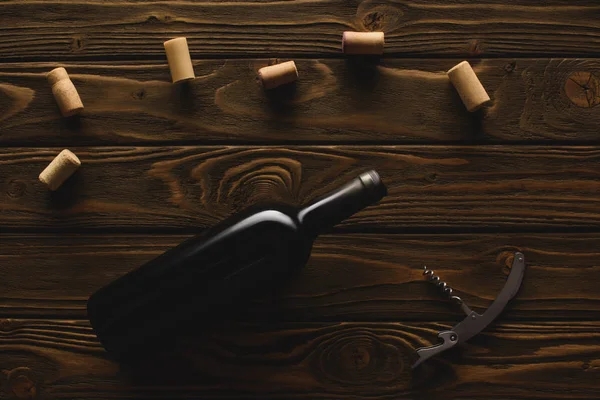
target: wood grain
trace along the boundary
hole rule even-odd
[[[124,399],[223,398],[390,399],[477,398],[500,399],[597,399],[600,394],[600,324],[596,321],[573,321],[562,324],[547,323],[497,324],[472,339],[467,346],[450,351],[438,358],[430,360],[415,372],[410,371],[415,348],[436,342],[436,333],[448,326],[432,323],[380,323],[292,324],[262,327],[231,325],[204,331],[178,340],[178,349],[168,356],[156,356],[136,367],[118,365],[108,359],[87,324],[74,321],[2,320],[0,326],[0,391],[5,398],[84,399]]]
[[[600,397],[600,167],[600,4],[595,0],[478,0],[474,1],[410,0],[254,0],[250,1],[12,0],[0,2],[0,400],[27,399],[401,399],[596,400]],[[182,329],[170,354],[151,354],[137,366],[116,364],[102,349],[85,318],[85,301],[94,290],[249,204],[275,200],[296,205],[307,203],[369,168],[380,171],[391,195],[318,239],[308,265],[293,280],[249,302],[238,314],[225,314],[222,321],[201,320],[195,330]],[[435,269],[474,310],[486,309],[501,289],[515,250],[524,251],[528,267],[520,292],[497,321],[467,344],[410,371],[416,348],[437,343],[437,333],[462,319],[462,313],[421,276],[423,264]],[[444,72],[467,57],[493,100],[482,112],[468,114]],[[56,66],[66,66],[87,108],[81,118],[61,118],[44,75]],[[198,78],[186,85],[171,85],[162,42],[177,36],[187,36]],[[63,147],[72,149],[84,165],[58,192],[47,192],[36,176]],[[343,30],[386,32],[386,54],[381,58],[345,58],[340,49]],[[265,93],[256,78],[258,68],[294,58],[301,76],[297,84]]]
[[[390,194],[379,204],[368,208],[339,225],[339,229],[357,231],[427,231],[549,229],[597,229],[600,222],[600,147],[474,146],[458,147],[436,146],[370,146],[254,147],[191,147],[116,147],[70,148],[84,164],[57,192],[49,192],[37,180],[38,175],[60,149],[8,148],[0,150],[0,228],[8,230],[31,231],[104,230],[197,232],[252,204],[276,201],[298,205],[307,204],[371,168],[379,170]]]
[[[435,143],[444,142],[483,143],[559,141],[574,143],[599,143],[598,128],[600,124],[600,61],[592,59],[533,60],[529,59],[490,59],[473,62],[474,68],[493,100],[493,105],[478,113],[468,113],[444,72],[461,60],[383,60],[379,62],[360,60],[297,60],[300,78],[296,85],[265,93],[257,79],[257,69],[277,60],[224,60],[195,62],[197,79],[187,85],[171,85],[168,66],[162,63],[130,64],[115,63],[89,64],[64,64],[77,88],[86,107],[83,117],[62,119],[44,75],[58,64],[46,63],[0,64],[0,144],[14,146],[47,145],[56,146],[159,143],[198,144],[215,142],[226,143],[382,143]]]
[[[594,320],[600,319],[600,294],[597,287],[600,277],[600,234],[494,234],[428,235],[346,234],[323,236],[317,240],[310,261],[295,279],[273,292],[257,298],[238,316],[228,315],[227,319],[251,321],[404,321],[409,320],[460,321],[463,313],[422,277],[422,266],[426,265],[435,270],[471,306],[479,310],[487,308],[503,286],[514,251],[521,250],[526,255],[527,267],[526,276],[518,296],[512,301],[502,319],[530,321],[536,320],[553,321],[576,318]],[[0,294],[0,315],[13,317],[38,316],[57,318],[86,318],[85,305],[88,297],[102,286],[159,255],[189,237],[176,235],[121,235],[112,233],[104,235],[0,235]]]
[[[409,56],[507,56],[600,55],[600,6],[592,0],[552,0],[539,5],[524,0],[460,2],[409,0],[354,1],[336,0],[224,2],[220,1],[193,2],[189,1],[134,2],[130,1],[25,1],[4,1],[0,5],[0,58],[7,60],[126,59],[155,58],[164,59],[163,41],[178,36],[187,36],[193,57],[219,57],[256,55],[341,56],[341,33],[346,30],[386,32],[386,54]]]

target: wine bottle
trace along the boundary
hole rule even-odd
[[[284,205],[256,206],[230,217],[199,235],[187,240],[137,269],[130,272],[95,292],[90,298],[87,305],[88,317],[100,341],[108,351],[119,357],[146,351],[143,347],[154,346],[161,341],[168,341],[176,326],[183,321],[200,317],[232,307],[243,307],[243,300],[263,291],[276,287],[306,263],[317,235],[385,196],[387,191],[378,174],[372,170],[362,174],[345,185],[304,207],[298,208]]]

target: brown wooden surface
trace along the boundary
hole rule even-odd
[[[600,7],[595,0],[554,0],[535,3],[525,0],[490,0],[452,2],[423,0],[381,1],[336,0],[224,2],[220,1],[163,1],[159,2],[117,1],[48,1],[14,0],[0,3],[0,24],[4,31],[0,38],[1,55],[7,59],[48,60],[125,58],[164,58],[163,41],[178,36],[188,36],[193,57],[247,56],[256,54],[337,56],[341,51],[341,33],[346,30],[370,31],[381,30],[386,33],[386,54],[407,56],[442,55],[446,56],[561,55],[569,56],[600,55]]]
[[[416,371],[411,371],[413,348],[436,343],[436,333],[449,325],[432,323],[296,323],[273,326],[232,325],[228,324],[179,339],[173,352],[153,358],[142,366],[130,367],[117,364],[108,359],[86,322],[47,320],[0,320],[0,351],[12,357],[0,359],[1,382],[4,395],[10,398],[29,398],[34,391],[40,398],[116,399],[243,398],[286,399],[290,398],[381,399],[409,398],[420,399],[488,398],[499,399],[597,399],[600,394],[600,324],[596,321],[556,323],[498,323],[471,341],[468,346],[447,353]]]
[[[0,151],[0,203],[3,228],[9,230],[112,230],[146,231],[150,229],[198,231],[256,202],[276,200],[297,205],[306,203],[344,183],[369,168],[379,170],[390,194],[381,202],[338,225],[338,229],[400,230],[424,231],[483,229],[532,229],[564,227],[594,229],[600,222],[600,147],[502,146],[398,146],[226,147],[193,147],[121,147],[71,148],[84,164],[60,191],[52,193],[36,180],[39,172],[58,153],[59,149],[9,148]]]
[[[295,86],[265,93],[257,80],[257,69],[276,61],[271,59],[197,61],[194,66],[198,78],[188,85],[171,85],[168,67],[164,62],[76,63],[64,64],[77,88],[86,108],[81,118],[65,120],[60,116],[44,75],[58,64],[52,63],[0,64],[0,143],[7,145],[48,145],[57,146],[185,142],[189,144],[216,142],[242,143],[251,142],[273,143],[408,142],[432,143],[447,142],[486,143],[550,141],[600,143],[600,61],[595,59],[512,59],[473,60],[473,66],[494,102],[492,106],[474,114],[467,112],[444,72],[462,60],[386,59],[381,61],[325,59],[317,60],[296,60],[301,77]]]
[[[194,399],[600,399],[600,4],[595,0],[453,0],[334,0],[248,1],[13,0],[0,2],[0,399]],[[112,361],[96,340],[85,316],[85,300],[94,290],[247,205],[275,200],[302,205],[371,167],[380,172],[391,194],[318,239],[307,267],[293,280],[251,301],[244,312],[182,331],[174,350],[133,367]],[[502,286],[515,250],[525,253],[528,267],[521,290],[497,321],[467,343],[410,371],[417,347],[437,343],[436,333],[461,320],[463,314],[420,276],[424,263],[435,270],[477,311],[485,310]],[[492,99],[492,105],[474,114],[467,113],[443,71],[468,58]],[[67,67],[87,109],[79,118],[61,119],[44,74],[56,66]],[[197,79],[186,85],[171,85],[162,42],[177,35],[188,37]],[[342,56],[339,43],[344,30],[386,31],[385,55],[378,60]],[[39,173],[62,148],[70,148],[82,159],[83,166],[58,192],[50,193],[36,180]],[[265,93],[255,78],[259,67],[294,58],[301,75],[296,85]]]
[[[281,321],[397,321],[414,320],[437,321],[459,321],[462,315],[461,311],[446,300],[437,289],[422,278],[422,266],[426,265],[438,272],[470,306],[483,310],[490,304],[503,285],[515,251],[525,252],[527,259],[527,275],[517,299],[512,302],[506,317],[523,321],[581,319],[600,320],[600,236],[596,234],[503,234],[449,234],[445,235],[357,234],[325,235],[316,241],[311,259],[295,280],[273,293],[266,294],[252,303],[246,315],[239,315],[237,319],[254,322]],[[0,309],[3,315],[16,317],[27,315],[57,318],[85,318],[85,303],[90,294],[101,286],[150,260],[188,237],[179,235],[51,234],[9,234],[0,237],[4,245],[0,254],[0,263],[4,266],[0,273]]]

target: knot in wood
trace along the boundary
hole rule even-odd
[[[143,100],[146,96],[146,90],[143,88],[141,88],[132,93],[132,97],[137,100]]]
[[[371,385],[375,383],[385,386],[396,386],[402,381],[401,377],[406,364],[398,348],[382,339],[369,330],[353,328],[355,329],[343,329],[328,337],[319,344],[316,352],[315,367],[315,373],[321,378],[327,381],[337,383],[345,387],[357,387]]]
[[[14,198],[19,198],[23,196],[26,192],[26,184],[22,181],[15,179],[13,179],[9,181],[7,190],[6,192],[9,197]]]
[[[505,250],[501,252],[497,255],[496,260],[498,264],[502,265],[502,272],[506,277],[510,274],[514,260],[514,253],[521,250],[517,248],[509,250]]]
[[[382,28],[384,16],[380,11],[374,11],[367,14],[363,19],[363,23],[365,27],[369,30],[374,31],[378,31]]]
[[[288,156],[285,150],[268,150],[254,150],[218,155],[193,168],[191,178],[198,180],[202,191],[202,202],[207,209],[214,208],[214,204],[218,204],[220,209],[230,212],[240,211],[248,205],[260,202],[273,202],[273,201],[296,204],[301,179],[302,163]],[[216,176],[221,178],[216,181],[207,179]]]
[[[600,78],[592,72],[583,72],[574,72],[568,76],[564,86],[565,96],[575,105],[582,108],[591,108],[600,104]]]
[[[175,20],[172,16],[168,15],[164,14],[166,15],[152,15],[148,16],[146,22],[151,24],[158,23],[169,23]]]
[[[359,8],[357,15],[366,31],[379,31],[388,32],[397,29],[401,24],[404,13],[402,10],[397,7],[386,5],[381,5],[370,8],[360,7]]]
[[[470,57],[481,55],[483,51],[482,50],[482,46],[480,41],[476,39],[468,41],[468,45],[467,52]]]
[[[504,67],[504,71],[508,73],[512,73],[516,68],[516,61],[511,61],[513,62],[507,63]]]
[[[3,371],[6,375],[6,388],[5,392],[8,392],[9,398],[24,399],[34,399],[37,393],[37,388],[32,375],[32,371],[26,367],[20,367],[7,371]]]
[[[71,51],[75,53],[80,52],[84,50],[87,44],[87,38],[83,35],[76,35],[72,38],[70,46],[71,50]]]
[[[298,169],[297,162],[290,159],[278,158],[270,159],[265,159],[252,161],[241,165],[227,171],[221,184],[221,189],[220,194],[225,194],[228,199],[233,202],[234,208],[243,208],[248,204],[275,199],[284,202],[291,200],[293,189],[292,183],[297,180],[294,175]]]
[[[432,183],[436,181],[438,176],[436,173],[430,173],[425,176],[425,180],[430,183]]]

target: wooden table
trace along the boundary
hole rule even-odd
[[[0,2],[0,399],[181,399],[185,398],[326,399],[600,399],[600,28],[600,4],[594,0],[503,1],[335,0],[224,2],[215,0],[162,2],[25,0]],[[370,167],[380,171],[390,195],[318,239],[307,268],[274,298],[256,298],[244,316],[182,336],[178,353],[142,368],[128,368],[109,359],[86,321],[85,303],[92,291],[247,205],[273,199],[298,205],[310,201]],[[437,342],[436,333],[457,323],[463,315],[420,275],[423,264],[435,269],[475,310],[484,311],[501,288],[515,250],[525,253],[528,265],[522,290],[498,321],[467,344],[410,370],[415,348]],[[494,102],[474,115],[466,111],[443,71],[468,58]],[[44,74],[56,66],[66,66],[87,108],[81,118],[61,119]],[[162,42],[177,35],[188,38],[197,77],[188,87],[171,85]],[[387,50],[383,59],[347,59],[339,53],[343,30],[384,30]],[[36,180],[40,172],[63,147],[79,155],[84,165],[58,192],[49,192]],[[256,79],[257,68],[294,58],[301,74],[296,86],[265,94]]]

